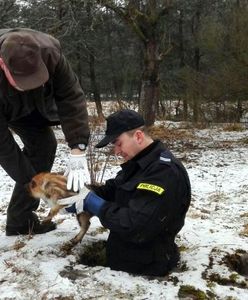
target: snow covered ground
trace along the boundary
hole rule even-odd
[[[57,215],[55,221],[59,224],[56,230],[42,235],[5,237],[6,210],[14,183],[4,171],[0,168],[0,254],[0,299],[21,299],[25,300],[34,299],[59,299],[63,300],[82,299],[147,299],[151,300],[164,299],[168,300],[181,299],[248,299],[248,278],[238,273],[239,269],[238,258],[248,252],[248,146],[248,131],[224,131],[222,127],[207,129],[186,129],[187,137],[169,143],[171,150],[181,158],[189,173],[192,186],[192,203],[186,219],[186,224],[177,238],[177,242],[181,250],[181,262],[177,270],[171,273],[165,278],[149,278],[131,275],[124,272],[114,271],[102,266],[88,266],[80,263],[80,258],[86,248],[100,241],[106,240],[108,232],[102,229],[100,222],[94,216],[89,230],[81,244],[75,247],[71,254],[66,254],[61,250],[61,246],[78,232],[78,226],[75,217],[71,215]],[[64,142],[60,129],[55,129],[59,144],[53,171],[61,171],[65,166],[68,149]],[[105,179],[115,176],[118,167],[113,159],[105,173]],[[37,213],[41,217],[45,216],[49,208],[42,202]],[[92,251],[97,251],[97,247],[92,246]]]

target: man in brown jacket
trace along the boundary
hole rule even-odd
[[[0,164],[16,183],[7,211],[6,235],[11,235],[35,233],[44,233],[55,229],[55,224],[41,224],[34,212],[38,207],[39,201],[31,198],[25,186],[35,174],[44,171],[50,171],[55,157],[57,142],[54,134],[50,126],[61,124],[68,145],[71,149],[66,172],[68,189],[78,190],[84,183],[84,174],[87,170],[85,151],[88,141],[89,135],[88,116],[84,94],[77,78],[63,54],[58,40],[47,34],[29,29],[16,28],[0,30],[0,134],[1,138],[0,149]],[[23,144],[22,151],[13,137],[12,131],[19,136]]]

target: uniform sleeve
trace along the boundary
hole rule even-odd
[[[157,167],[150,171],[144,178],[143,183],[150,184],[151,189],[138,189],[139,183],[134,187],[124,187],[122,192],[126,193],[126,197],[129,197],[128,206],[126,207],[121,206],[116,203],[105,203],[100,214],[100,220],[103,226],[120,235],[123,239],[137,243],[150,241],[157,236],[163,231],[167,230],[171,231],[175,229],[169,227],[171,226],[172,220],[182,219],[181,212],[182,207],[177,194],[180,188],[180,179],[173,169],[167,166],[165,166],[158,169]],[[157,186],[157,191],[161,188],[162,193],[160,194],[156,191]]]
[[[13,135],[8,128],[5,118],[0,111],[0,125],[1,123],[0,132],[1,139],[0,148],[0,163],[3,168],[8,174],[12,179],[18,183],[23,184],[28,183],[35,174],[35,171],[30,163],[22,152],[20,148],[14,139]]]
[[[116,191],[116,187],[115,180],[113,179],[108,179],[105,184],[101,186],[90,186],[90,189],[96,193],[96,194],[102,198],[107,201],[113,202],[115,198],[114,197]]]
[[[62,129],[69,146],[80,143],[88,144],[89,132],[88,115],[84,93],[79,83],[79,81],[72,69],[69,63],[66,59],[62,53],[60,59],[56,67],[53,77],[54,81],[54,85],[55,99],[58,109],[58,111],[61,122]]]

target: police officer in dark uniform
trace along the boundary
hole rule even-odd
[[[105,185],[98,187],[93,187],[90,192],[85,188],[81,195],[61,200],[61,204],[73,204],[67,208],[69,212],[76,212],[87,211],[94,215],[98,216],[103,226],[110,230],[106,248],[107,264],[111,269],[124,271],[136,274],[164,276],[177,265],[179,258],[179,253],[174,239],[183,226],[186,213],[189,207],[191,197],[190,180],[184,167],[160,141],[154,141],[147,133],[143,119],[136,111],[124,109],[111,115],[107,119],[107,128],[105,137],[95,147],[100,148],[112,143],[114,147],[115,154],[123,157],[125,161],[121,166],[121,170],[114,179],[107,180]],[[81,196],[85,193],[86,197]]]

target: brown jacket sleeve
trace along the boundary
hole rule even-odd
[[[54,90],[54,95],[56,104],[58,108],[58,112],[63,132],[67,141],[69,146],[79,143],[87,144],[88,142],[89,135],[88,116],[84,94],[82,89],[77,78],[70,65],[62,53],[60,59],[57,65],[53,76]]]
[[[52,83],[53,91],[53,97],[58,110],[58,116],[67,142],[70,147],[75,144],[83,143],[87,145],[89,136],[88,115],[84,93],[77,77],[70,65],[70,64],[63,54],[61,48],[60,42],[55,38],[47,34],[40,32],[33,32],[42,49],[42,55],[44,62],[48,68]]]

